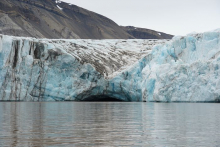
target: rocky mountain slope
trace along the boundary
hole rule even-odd
[[[65,3],[58,0],[0,0],[0,32],[1,34],[17,36],[44,38],[59,39],[57,38],[74,39],[79,39],[77,38],[86,39],[128,39],[141,38],[141,35],[135,37],[133,34],[128,32],[118,25],[113,21],[103,16],[98,14],[79,7],[75,5]],[[153,39],[169,39],[172,37],[155,36],[155,35],[150,38]]]
[[[137,39],[153,39],[151,38],[156,39],[170,39],[174,36],[172,35],[170,35],[162,32],[158,32],[153,30],[143,28],[139,28],[131,26],[129,26],[123,27],[122,25],[122,29],[123,29],[129,34]]]
[[[163,40],[143,40],[139,39],[135,40],[83,40],[79,39],[67,40],[36,39],[32,38],[13,37],[1,35],[0,38],[0,100],[7,101],[80,101],[97,98],[105,96],[114,98],[125,101],[184,102],[220,102],[220,30],[199,34],[190,34],[185,37],[174,37],[171,41]]]

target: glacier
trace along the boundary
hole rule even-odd
[[[106,96],[118,99],[124,101],[165,102],[220,102],[220,29],[203,33],[192,33],[184,37],[180,36],[176,36],[171,40],[91,40],[75,39],[71,40],[59,39],[40,39],[19,37],[0,35],[0,101],[82,101]]]

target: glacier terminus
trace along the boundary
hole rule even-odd
[[[220,102],[220,30],[215,30],[210,32],[189,34],[185,37],[177,36],[170,40],[144,40],[140,39],[130,40],[94,40],[72,39],[67,40],[63,39],[40,39],[0,35],[0,101],[81,101],[106,96],[125,101],[169,102]]]

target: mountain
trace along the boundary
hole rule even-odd
[[[18,36],[55,39],[61,38],[70,39],[109,39],[133,39],[137,38],[146,37],[145,35],[141,35],[141,30],[139,31],[139,35],[130,32],[125,28],[118,25],[113,21],[103,16],[72,4],[65,3],[58,0],[0,0],[0,34]],[[168,37],[163,35],[160,36],[156,35],[150,35],[153,37],[149,39],[169,39],[173,36]],[[143,28],[143,34],[146,32]]]
[[[121,26],[121,28],[127,32],[129,34],[137,39],[170,39],[174,36],[172,35],[170,35],[165,33],[152,30],[143,28],[139,28],[131,26],[125,26],[127,27]]]

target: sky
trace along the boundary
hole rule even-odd
[[[62,0],[62,1],[74,4],[81,7],[100,14],[105,16],[115,21],[118,25],[127,26],[132,26],[146,28],[167,33],[175,35],[185,35],[192,32],[203,32],[213,30],[220,28],[220,0]]]

